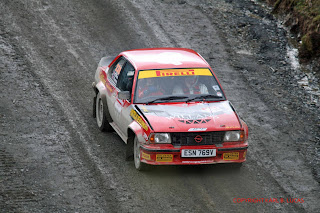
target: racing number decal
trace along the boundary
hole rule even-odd
[[[120,72],[122,68],[121,61],[116,65],[116,66],[113,72],[112,73],[112,78],[115,83],[117,82]]]
[[[118,63],[115,69],[115,71],[119,74],[121,70],[122,66],[119,64]]]
[[[137,112],[133,109],[131,109],[130,115],[143,129],[147,131],[148,130],[148,126],[146,124]]]

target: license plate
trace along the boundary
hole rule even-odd
[[[223,153],[223,160],[239,160],[239,152],[232,152],[230,153]]]
[[[216,149],[195,149],[193,150],[185,149],[183,150],[182,151],[181,156],[184,157],[212,157],[216,156]]]

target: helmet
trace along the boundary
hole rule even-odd
[[[185,82],[188,87],[192,87],[196,85],[198,81],[198,77],[200,76],[197,75],[194,75],[190,76],[185,76]]]

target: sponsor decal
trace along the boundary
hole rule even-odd
[[[105,75],[103,71],[101,71],[99,76],[102,83],[105,84],[106,84]]]
[[[215,162],[214,161],[202,160],[200,161],[182,161],[183,164],[199,164],[211,162]]]
[[[144,106],[141,107],[144,112],[148,112],[147,108]]]
[[[238,126],[227,126],[224,128],[229,129],[235,129],[240,127]]]
[[[147,153],[142,152],[142,158],[147,160],[151,160],[151,158],[150,154],[145,154]]]
[[[220,90],[219,86],[217,85],[213,85],[212,88],[217,91],[218,90]]]
[[[130,115],[143,129],[147,131],[148,129],[148,127],[141,117],[134,109],[131,109]]]
[[[246,156],[246,152],[248,151],[244,151],[243,156],[244,159]]]
[[[187,75],[187,76],[191,75],[195,75],[195,74],[194,70],[181,71],[181,70],[176,71],[160,70],[155,72],[157,77],[172,76],[183,76]]]
[[[205,68],[202,68],[198,69],[178,69],[160,70],[148,70],[140,71],[139,74],[138,79],[148,78],[161,77],[168,77],[173,76],[171,77],[178,76],[190,76],[194,75],[207,76],[212,76],[212,74],[210,70]]]
[[[233,201],[235,203],[281,203],[304,203],[304,198],[234,198]]]
[[[119,74],[117,72],[113,72],[112,75],[112,80],[115,82],[117,82]]]
[[[230,153],[223,153],[223,160],[239,160],[239,152],[232,152]]]
[[[133,77],[135,72],[136,71],[128,71],[127,74],[128,77]]]
[[[190,124],[194,124],[195,120],[199,124],[211,122],[213,117],[215,118],[223,114],[232,114],[234,113],[230,106],[228,101],[224,102],[210,103],[203,104],[203,103],[190,106],[188,105],[182,104],[178,106],[162,105],[160,109],[159,106],[148,105],[144,105],[148,112],[144,113],[152,113],[156,116],[160,117],[164,117],[168,119],[176,119],[183,123]],[[144,112],[142,105],[140,109]],[[197,120],[201,120],[200,122]]]
[[[106,74],[102,71],[101,70],[99,77],[101,81],[106,87],[110,92],[112,92],[112,88],[106,80]]]
[[[168,115],[167,118],[172,119],[178,118],[179,119],[188,120],[192,120],[208,118],[211,114],[209,112],[207,113],[202,113],[204,114],[198,113],[194,113],[186,111],[185,113],[181,113],[173,112],[168,113],[169,117]]]
[[[159,162],[172,162],[173,160],[173,155],[171,154],[157,154],[156,157],[156,161]]]
[[[206,128],[191,128],[187,131],[205,131],[208,129]]]
[[[111,92],[113,91],[113,89],[109,83],[106,83],[105,85],[107,89]]]
[[[200,124],[209,122],[211,119],[200,119],[194,120],[190,119],[188,120],[178,120],[179,122],[187,124]]]

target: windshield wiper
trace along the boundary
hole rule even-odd
[[[155,102],[158,101],[172,100],[176,100],[188,98],[188,96],[168,96],[166,97],[158,98],[148,102],[145,104],[150,104]]]
[[[186,102],[189,102],[197,99],[201,99],[204,100],[210,98],[220,98],[218,99],[224,98],[222,96],[212,95],[213,94],[209,94],[207,95],[203,95],[188,99]]]

